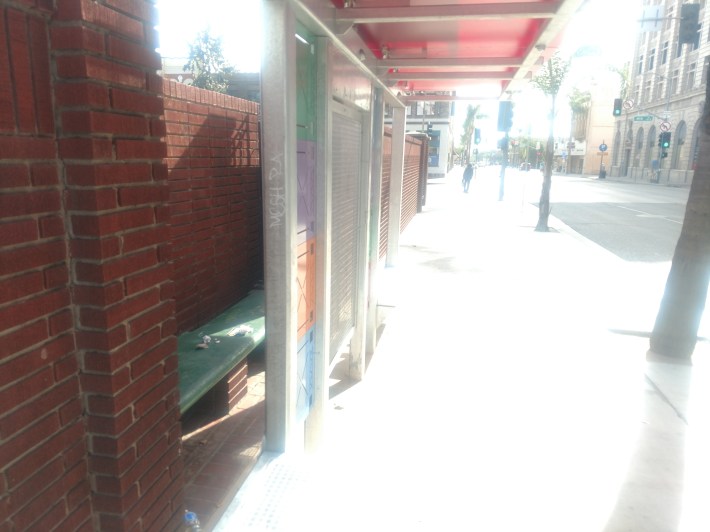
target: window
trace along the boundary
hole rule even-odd
[[[648,70],[653,70],[654,66],[655,56],[656,49],[654,48],[650,51],[648,59]]]
[[[708,75],[708,69],[710,66],[710,56],[706,56],[704,59],[703,68],[701,74],[701,81],[703,85],[705,85],[707,81]]]
[[[678,42],[677,44],[677,48],[675,57],[678,58],[682,55],[683,45],[683,43]]]
[[[696,62],[692,63],[688,66],[687,81],[687,90],[691,90],[693,89],[695,85],[696,69]]]
[[[644,56],[640,54],[638,62],[637,74],[642,74],[643,72]]]
[[[660,61],[661,59],[661,64],[666,64],[668,57],[668,53],[669,43],[670,42],[666,41],[663,44],[663,48],[662,46]]]
[[[634,101],[638,103],[639,102],[640,94],[640,86],[638,85],[637,84],[634,88]]]
[[[702,28],[702,23],[699,23],[697,32],[696,37],[694,41],[692,50],[697,50],[699,46],[700,40],[701,42]]]
[[[662,79],[659,79],[656,84],[655,91],[655,99],[662,99],[663,95],[664,83]]]
[[[649,80],[646,80],[644,85],[643,100],[645,102],[649,102],[651,99],[651,85],[652,79],[647,79]]]
[[[675,69],[673,72],[670,84],[669,91],[670,91],[669,96],[677,93],[679,80],[679,70]]]
[[[674,15],[674,7],[670,6],[666,15],[665,18],[664,30],[668,30],[671,29],[672,25],[675,21],[673,17]]]

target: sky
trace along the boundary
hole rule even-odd
[[[158,0],[160,47],[161,55],[168,57],[187,57],[189,44],[201,30],[209,28],[212,34],[222,38],[225,57],[241,71],[259,71],[260,29],[260,0],[201,0],[196,11],[194,0]],[[583,12],[576,16],[566,31],[562,48],[567,54],[584,45],[591,44],[599,46],[610,63],[622,63],[626,54],[620,53],[627,49],[631,54],[636,27],[633,19],[638,18],[640,0],[588,0]]]
[[[254,72],[259,70],[260,62],[261,25],[260,20],[260,0],[201,0],[197,11],[194,0],[158,0],[160,52],[163,57],[187,57],[190,44],[200,30],[209,29],[211,34],[221,38],[225,58],[240,71]],[[634,40],[637,26],[635,20],[640,17],[640,0],[587,0],[583,10],[576,15],[568,27],[559,50],[563,56],[569,56],[582,46],[597,46],[601,49],[603,63],[619,66],[632,58]],[[524,95],[525,101],[531,105],[516,106],[514,128],[543,138],[547,135],[547,110],[549,106],[540,93],[531,89],[530,93]],[[484,142],[494,143],[498,135],[495,131],[497,111],[497,101],[471,102],[481,103],[485,113],[489,116],[486,129],[491,135],[484,135]],[[460,127],[464,119],[468,102],[458,102],[456,108],[457,115],[454,127]],[[563,136],[569,127],[569,119],[564,116],[564,110],[555,129]]]
[[[240,71],[255,72],[259,70],[260,62],[261,29],[260,16],[260,0],[201,0],[197,3],[193,0],[158,0],[157,4],[159,16],[158,27],[160,47],[159,51],[163,57],[188,57],[189,45],[200,31],[209,29],[211,35],[221,38],[225,59]]]
[[[561,57],[568,58],[582,46],[597,46],[602,54],[597,63],[604,68],[606,64],[621,67],[626,62],[632,60],[637,26],[636,20],[641,17],[641,0],[588,0],[583,9],[575,15],[565,31],[559,50]],[[517,103],[514,113],[514,126],[511,134],[531,135],[538,138],[547,138],[548,128],[549,100],[530,85],[524,93],[513,98]],[[471,102],[472,104],[481,103],[489,119],[481,121],[481,127],[484,132],[484,144],[494,145],[502,134],[497,132],[497,102]],[[564,86],[558,99],[558,113],[555,125],[555,136],[565,137],[569,135],[570,119]],[[464,120],[468,102],[459,102],[457,109],[455,128],[460,128]],[[577,84],[575,80],[589,73],[572,70],[568,77],[568,87]]]

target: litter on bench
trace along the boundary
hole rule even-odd
[[[227,333],[229,337],[230,336],[244,336],[248,334],[253,334],[254,330],[251,326],[245,325],[241,325],[233,328]]]

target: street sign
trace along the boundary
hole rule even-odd
[[[640,115],[633,117],[634,122],[635,121],[651,121],[653,120],[653,116],[649,115]]]
[[[623,108],[626,110],[630,110],[634,105],[634,100],[630,99],[629,99],[623,102]]]
[[[606,151],[608,148],[608,146],[604,143],[602,143],[601,145],[600,143],[599,150],[602,152]]]
[[[661,131],[666,132],[670,131],[671,127],[671,123],[666,121],[662,121],[659,127]]]

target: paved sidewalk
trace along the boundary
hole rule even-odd
[[[699,343],[692,366],[646,361],[647,338],[663,288],[656,268],[632,267],[551,219],[551,233],[533,232],[538,213],[530,204],[539,193],[540,173],[508,171],[505,201],[498,202],[498,179],[492,168],[480,171],[468,194],[461,193],[459,168],[443,180],[430,181],[426,206],[402,235],[399,263],[384,275],[388,293],[396,302],[364,381],[332,400],[329,439],[320,455],[308,457],[264,455],[215,530],[333,531],[622,532],[698,532],[710,530],[710,415],[709,344]]]

